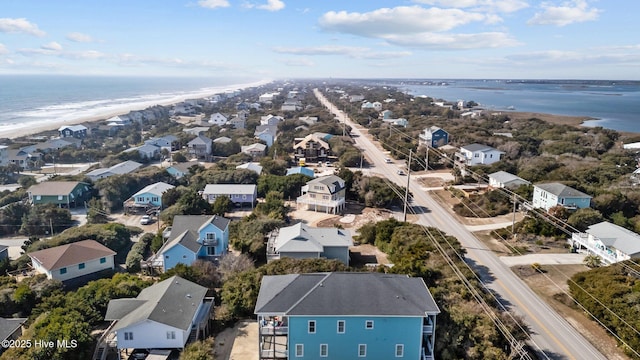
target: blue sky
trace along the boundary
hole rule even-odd
[[[418,0],[396,1],[364,0],[104,0],[81,1],[46,0],[0,0],[0,74],[43,73],[50,74],[176,76],[224,77],[240,75],[260,79],[274,79],[299,77],[370,78],[539,78],[640,80],[640,33],[637,18],[640,2],[636,0]]]

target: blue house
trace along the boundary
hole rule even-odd
[[[571,210],[590,207],[591,196],[563,184],[559,183],[546,183],[534,185],[532,204],[534,208],[543,208],[548,211],[551,208],[559,205]]]
[[[355,359],[360,358],[385,360],[397,358],[433,360],[436,315],[440,312],[422,278],[412,278],[402,274],[362,273],[319,273],[264,276],[262,282],[255,309],[259,324],[259,359],[319,359],[323,358],[342,359]]]
[[[162,196],[166,191],[175,187],[175,186],[162,182],[158,182],[147,186],[130,197],[123,205],[126,213],[134,213],[145,212],[151,209],[162,209]]]
[[[161,268],[165,272],[180,263],[190,265],[198,259],[216,261],[223,255],[227,253],[229,237],[229,226],[230,220],[216,215],[175,215],[173,224],[169,231],[164,231],[167,240],[154,256],[143,263],[143,267]]]
[[[423,133],[419,134],[419,145],[426,145],[435,148],[448,144],[449,136],[448,132],[440,128],[435,126],[431,126],[431,127],[424,129]]]
[[[194,161],[185,162],[181,163],[176,163],[165,169],[172,176],[177,179],[179,179],[183,177],[188,174],[189,174],[189,170],[192,166],[196,166],[199,165],[199,162],[194,160]]]

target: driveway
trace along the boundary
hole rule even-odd
[[[524,265],[528,265],[536,263],[542,265],[551,265],[574,264],[584,264],[585,254],[567,253],[569,254],[530,254],[519,256],[503,256],[499,259],[508,266]]]

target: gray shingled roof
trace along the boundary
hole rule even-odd
[[[199,251],[201,246],[198,242],[200,229],[210,223],[219,229],[223,231],[228,227],[230,220],[216,215],[176,215],[174,218],[171,230],[171,236],[159,251],[161,254],[165,249],[169,249],[179,243],[196,254]]]
[[[150,193],[156,195],[160,197],[168,190],[174,188],[175,186],[162,182],[158,182],[147,186],[139,191],[130,197],[134,198],[141,194]]]
[[[184,330],[190,330],[191,322],[195,315],[207,292],[206,288],[177,276],[174,276],[142,290],[136,299],[118,299],[110,300],[104,320],[119,320],[112,330],[116,331],[144,321],[152,321],[167,325]]]
[[[192,166],[199,165],[199,162],[194,160],[195,161],[192,161],[180,163],[173,164],[171,167],[180,171],[184,173],[187,173],[188,171]]]
[[[472,152],[479,151],[483,151],[498,150],[494,148],[487,145],[475,143],[467,145],[461,147],[461,148]]]
[[[11,335],[26,322],[27,318],[4,318],[0,317],[0,341],[7,339]]]
[[[275,244],[276,251],[281,252],[323,252],[325,247],[348,247],[353,245],[352,237],[349,231],[333,227],[329,228],[316,228],[308,226],[302,223],[299,223],[291,226],[280,228]]]
[[[604,221],[600,223],[589,226],[586,232],[597,238],[609,247],[612,247],[632,257],[640,255],[640,234],[631,231],[609,222]]]
[[[344,180],[335,175],[330,175],[328,176],[318,177],[318,178],[311,180],[307,183],[307,185],[311,185],[319,183],[323,184],[330,187],[330,186],[334,186],[335,187],[332,193],[336,193],[343,189],[345,184]],[[343,186],[340,185],[342,184]]]
[[[498,182],[503,184],[512,181],[516,180],[520,180],[529,183],[527,180],[521,178],[516,175],[503,171],[497,171],[499,172],[495,172],[488,175],[489,177],[494,179]]]
[[[360,315],[383,316],[423,316],[440,312],[422,278],[412,278],[405,275],[374,273],[346,273],[336,272],[289,275],[264,276],[262,282],[255,310],[256,314],[265,313],[291,315]]]
[[[200,133],[197,137],[192,140],[188,142],[188,145],[207,145],[212,143],[212,140],[209,138],[201,134]]]
[[[535,186],[547,192],[563,198],[569,197],[574,198],[593,198],[589,195],[584,193],[563,184],[559,183],[546,183],[542,184],[536,184]]]

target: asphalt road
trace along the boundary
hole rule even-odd
[[[413,195],[413,205],[418,215],[418,223],[437,228],[444,232],[457,238],[467,251],[466,260],[481,276],[483,283],[495,293],[503,306],[521,317],[529,329],[530,345],[538,354],[541,359],[607,359],[563,318],[541,299],[521,280],[489,249],[461,224],[452,217],[416,183],[411,180],[410,189]],[[357,146],[365,152],[367,158],[375,168],[375,172],[402,186],[407,185],[407,176],[397,175],[398,165],[385,163],[385,153],[364,135],[365,129],[351,122],[344,113],[331,104],[316,88],[315,93],[318,98],[338,119],[351,127]]]

